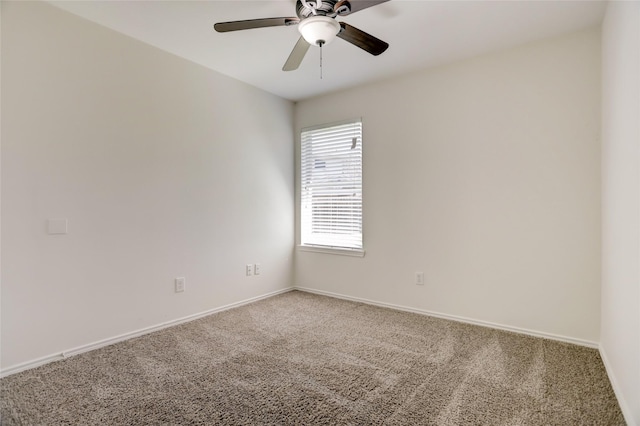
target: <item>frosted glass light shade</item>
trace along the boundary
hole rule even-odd
[[[334,40],[340,29],[339,23],[333,18],[322,16],[312,16],[301,21],[298,26],[298,30],[307,42],[312,45],[327,44]]]

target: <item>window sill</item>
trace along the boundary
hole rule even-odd
[[[320,253],[327,254],[348,256],[355,257],[364,257],[366,252],[362,249],[348,249],[333,247],[316,246],[304,245],[298,245],[297,247],[299,251]]]

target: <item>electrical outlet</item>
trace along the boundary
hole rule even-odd
[[[246,276],[252,276],[253,274],[253,265],[251,264],[246,264]]]
[[[254,275],[260,275],[261,269],[261,265],[257,263],[254,266]]]
[[[415,275],[415,284],[418,285],[423,285],[425,284],[424,277],[424,272],[416,272]]]
[[[184,277],[177,277],[175,280],[175,291],[176,293],[183,292],[185,291],[185,287],[186,281]]]

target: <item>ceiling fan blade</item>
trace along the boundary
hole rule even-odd
[[[383,3],[390,0],[341,0],[336,3],[333,10],[341,16],[345,16],[352,13]]]
[[[298,24],[300,20],[296,17],[281,17],[277,18],[270,18],[246,20],[216,23],[213,28],[218,32],[225,32],[250,29],[259,28],[279,26],[286,26]]]
[[[389,44],[373,36],[343,22],[340,22],[341,30],[336,36],[370,53],[375,56],[379,55],[385,51],[389,46]]]
[[[282,71],[292,71],[298,69],[310,46],[310,44],[302,37],[300,37],[284,65]]]

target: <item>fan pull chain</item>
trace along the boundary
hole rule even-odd
[[[323,42],[319,42],[320,52],[320,79],[323,79],[323,75],[322,70],[323,72],[322,54],[322,48],[324,43]]]
[[[322,56],[322,42],[320,45],[320,79],[323,79],[323,75],[322,73],[323,69]]]

